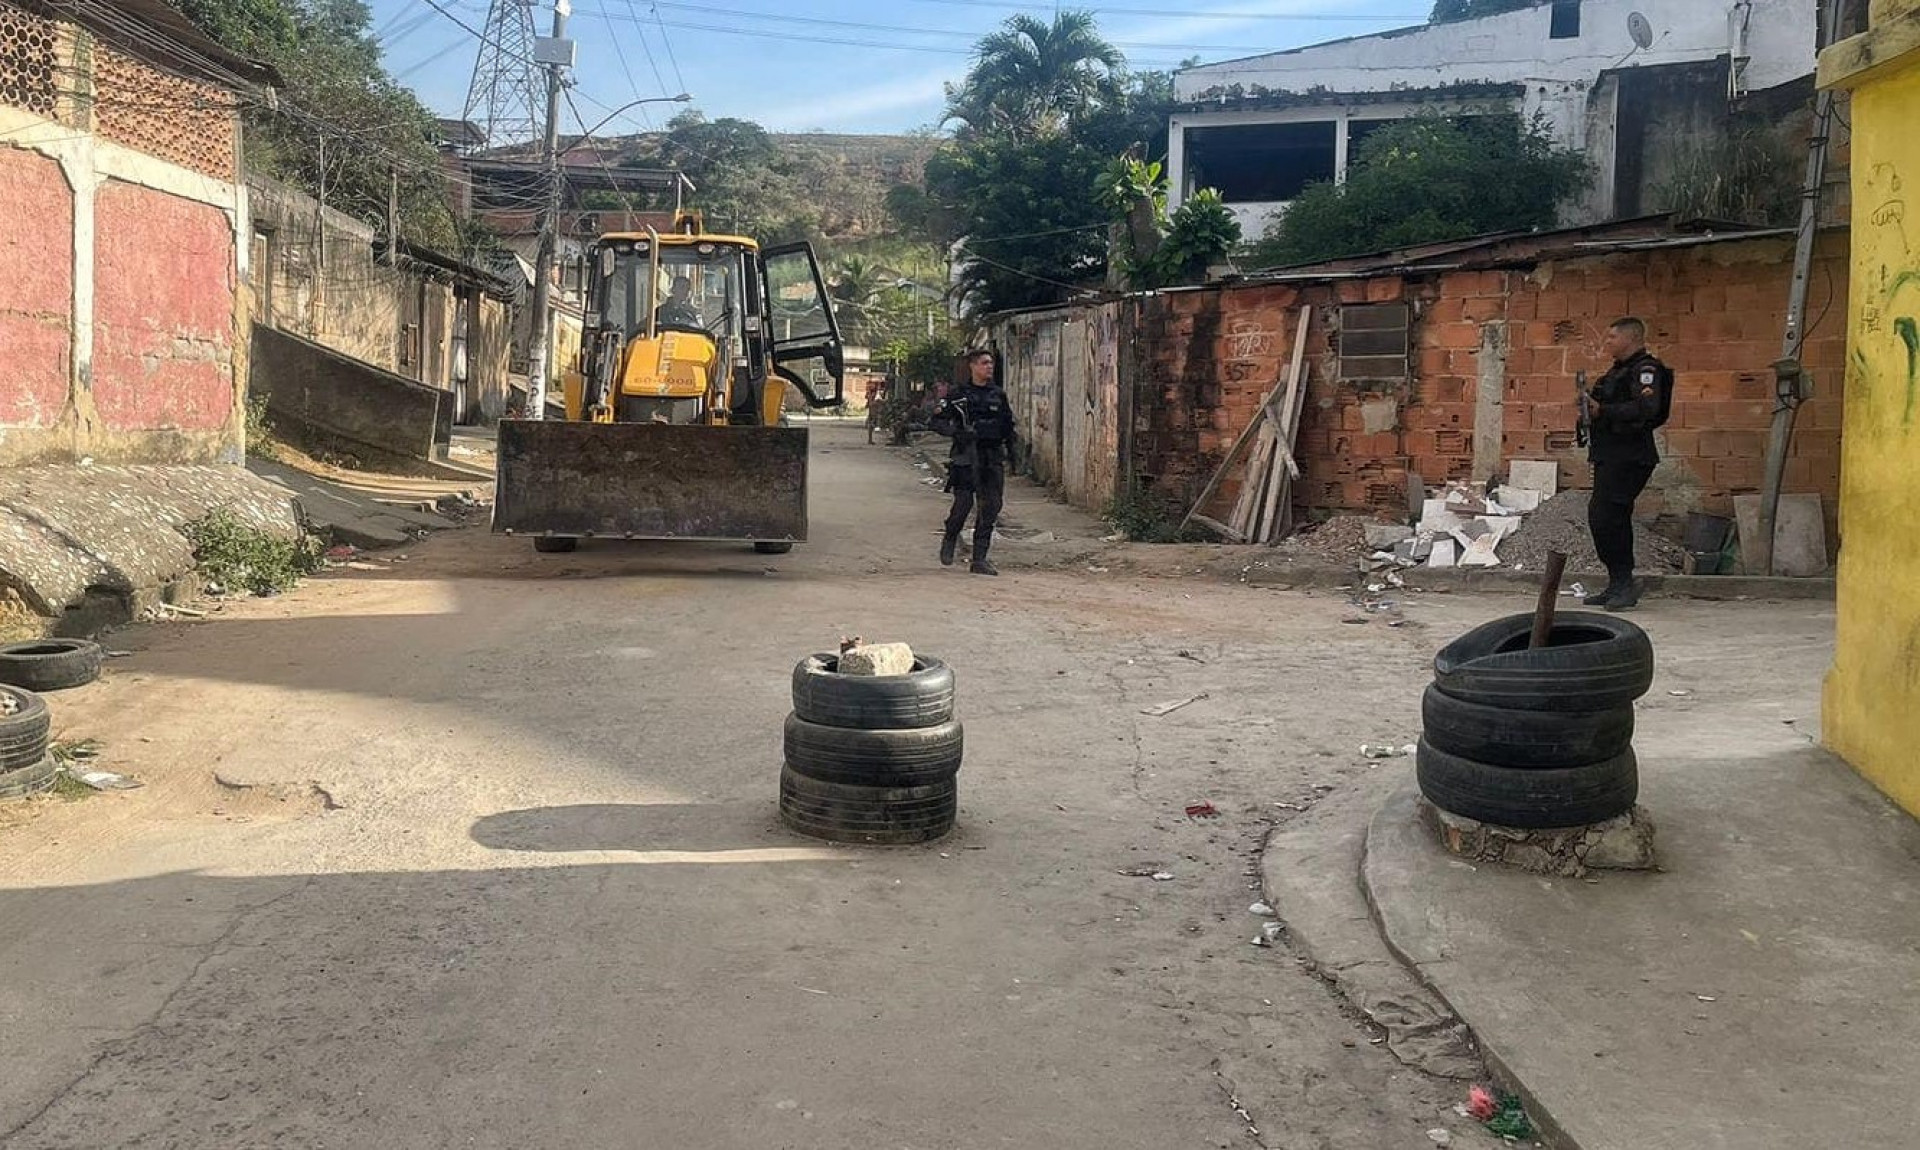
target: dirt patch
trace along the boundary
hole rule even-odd
[[[1570,491],[1557,495],[1526,516],[1520,529],[1498,548],[1503,566],[1535,570],[1544,569],[1548,551],[1561,551],[1569,556],[1569,570],[1596,571],[1604,569],[1595,552],[1587,523],[1588,492]],[[1642,574],[1672,574],[1682,570],[1685,552],[1680,546],[1637,525],[1635,532],[1636,566]]]

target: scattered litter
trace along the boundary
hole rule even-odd
[[[1713,1003],[1717,1001],[1717,997],[1705,995],[1696,994],[1695,997],[1697,1001],[1704,1003]]]
[[[1117,873],[1124,877],[1148,878],[1159,882],[1171,881],[1175,876],[1171,873],[1154,866],[1149,865],[1121,869]]]
[[[1537,1131],[1525,1113],[1520,1098],[1511,1094],[1503,1094],[1496,1098],[1487,1088],[1476,1085],[1471,1088],[1466,1109],[1469,1117],[1484,1123],[1488,1132],[1497,1137],[1512,1140],[1533,1138]]]
[[[1288,802],[1278,801],[1270,804],[1277,808],[1293,811],[1304,811],[1308,809],[1306,806]]]
[[[126,790],[137,789],[143,786],[142,782],[123,775],[103,770],[74,770],[70,768],[68,774],[80,782],[96,790]]]
[[[1251,945],[1264,948],[1272,945],[1271,941],[1263,934],[1254,937],[1251,941]]]
[[[1274,912],[1272,907],[1263,902],[1256,902],[1248,908],[1250,914],[1262,917],[1268,917],[1272,916]]]
[[[1443,1128],[1432,1128],[1426,1132],[1428,1137],[1435,1145],[1443,1148],[1451,1146],[1452,1138],[1450,1132]]]
[[[803,992],[820,996],[831,996],[829,991],[796,985],[796,989],[803,991]]]
[[[135,652],[123,650],[106,650],[105,655],[110,658],[131,658]]]
[[[389,569],[387,565],[368,561],[354,560],[341,565],[347,569],[361,571],[381,571]]]
[[[1189,650],[1182,649],[1176,652],[1176,657],[1204,665],[1208,661]]]
[[[1490,1091],[1483,1086],[1475,1085],[1470,1089],[1465,1111],[1466,1115],[1478,1121],[1485,1122],[1490,1121],[1499,1111],[1498,1103]]]
[[[1417,751],[1417,744],[1387,745],[1363,744],[1360,749],[1362,755],[1369,759],[1384,759],[1414,755]]]
[[[1690,690],[1680,689],[1675,689],[1668,692],[1670,696],[1680,698],[1689,697],[1694,693]]]
[[[1278,939],[1284,931],[1284,924],[1277,921],[1269,921],[1263,925],[1263,936],[1271,942]]]
[[[1105,566],[1091,565],[1087,569],[1090,573],[1099,574],[1103,574],[1108,573],[1109,569]]]
[[[1207,801],[1186,806],[1185,813],[1189,818],[1206,819],[1212,819],[1220,817],[1220,813],[1211,802]]]
[[[1200,693],[1181,700],[1160,704],[1142,711],[1141,714],[1153,717],[1161,717],[1179,710],[1194,703],[1210,698],[1210,693]]]
[[[349,545],[338,545],[327,549],[324,553],[324,558],[331,560],[347,560],[357,557],[360,553],[359,548]]]
[[[1149,876],[1154,882],[1164,882],[1173,881],[1175,877],[1171,872],[1161,871],[1156,871]]]
[[[1576,581],[1560,593],[1564,595],[1570,595],[1584,600],[1588,593],[1582,582]],[[1515,568],[1518,569],[1517,563]]]

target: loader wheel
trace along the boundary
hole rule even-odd
[[[575,551],[578,545],[578,539],[570,537],[543,536],[534,538],[534,549],[540,553],[566,553]]]
[[[758,554],[773,555],[786,554],[792,551],[793,542],[772,542],[764,541],[754,543],[754,549]]]

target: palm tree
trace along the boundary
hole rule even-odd
[[[1059,11],[1049,24],[1029,14],[1012,16],[1001,29],[978,42],[973,64],[962,86],[949,86],[949,118],[961,120],[976,132],[1006,131],[1021,136],[1055,131],[1094,103],[1124,63],[1123,53],[1100,37],[1094,17],[1087,11]]]

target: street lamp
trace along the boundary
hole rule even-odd
[[[677,95],[636,99],[614,110],[593,127],[582,132],[583,139],[592,137],[610,121],[633,108],[646,104],[667,102],[680,103],[692,102],[693,98],[690,94],[684,92]]]

